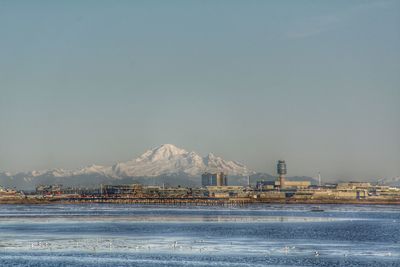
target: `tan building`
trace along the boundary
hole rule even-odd
[[[299,199],[303,198],[322,199],[354,199],[367,198],[368,196],[368,192],[369,191],[360,189],[358,190],[351,190],[353,189],[346,190],[327,189],[323,190],[301,190],[297,192],[296,193],[294,197]]]
[[[303,189],[308,188],[311,184],[311,182],[309,181],[290,181],[286,180],[284,183],[285,188],[290,188]]]
[[[337,187],[338,190],[347,189],[370,189],[372,187],[370,183],[366,182],[343,182],[338,184]]]

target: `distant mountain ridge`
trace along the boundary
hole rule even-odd
[[[378,184],[394,186],[400,186],[400,176],[396,176],[398,177],[393,177],[380,179],[378,180]]]

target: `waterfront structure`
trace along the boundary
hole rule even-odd
[[[243,186],[207,186],[207,189],[210,197],[223,198],[225,198],[237,196],[245,191]]]
[[[148,186],[139,184],[117,185],[103,185],[98,188],[63,188],[59,185],[46,185],[38,186],[36,194],[29,194],[17,193],[13,190],[0,188],[0,203],[9,203],[13,201],[24,203],[36,203],[52,201],[64,201],[76,203],[94,202],[105,203],[156,203],[160,204],[187,203],[208,204],[213,205],[217,203],[246,203],[339,203],[353,203],[400,204],[400,188],[378,185],[372,185],[368,183],[360,183],[350,182],[320,187],[312,186],[304,188],[310,181],[285,181],[285,189],[281,191],[279,181],[272,182],[260,181],[256,191],[244,186],[210,186],[199,188],[173,187]]]
[[[207,173],[202,174],[202,187],[192,188],[177,186],[178,187],[154,186],[137,184],[103,185],[95,188],[73,187],[64,187],[60,185],[40,185],[36,187],[36,194],[19,194],[14,190],[0,188],[0,201],[7,203],[14,201],[33,203],[57,201],[83,202],[138,203],[192,203],[212,205],[216,203],[270,203],[368,203],[393,203],[400,204],[400,188],[373,184],[366,182],[344,182],[337,184],[324,184],[324,186],[311,185],[311,181],[302,181],[286,180],[286,161],[280,160],[277,165],[277,171],[279,175],[279,179],[275,181],[258,181],[256,188],[241,186],[227,186],[227,177],[223,172]]]
[[[173,198],[180,198],[187,197],[191,195],[192,195],[192,190],[191,188],[181,187],[166,187],[168,188],[163,187],[158,193],[160,197]]]
[[[138,184],[124,184],[120,185],[101,185],[101,189],[100,190],[102,195],[130,195],[141,194],[143,190],[142,185]]]
[[[54,184],[52,185],[40,185],[36,186],[36,194],[41,195],[58,195],[62,194],[62,185]]]
[[[79,187],[63,187],[63,185],[55,184],[51,184],[53,185],[40,185],[36,186],[36,195],[43,196],[52,196],[73,195],[79,195],[83,196],[96,195],[100,195],[101,193],[101,189],[97,188]]]
[[[279,160],[277,166],[277,172],[279,176],[279,186],[281,189],[285,188],[285,176],[287,173],[287,169],[286,164],[284,160]]]
[[[13,189],[4,188],[0,186],[0,198],[5,197],[13,197],[18,195],[17,191]]]
[[[205,172],[206,173],[202,174],[202,185],[203,187],[212,186],[227,186],[227,176],[222,172],[213,173]]]

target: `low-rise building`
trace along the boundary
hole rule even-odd
[[[312,185],[310,181],[295,181],[285,180],[284,185],[284,189],[286,190],[301,189],[305,189]],[[256,185],[256,188],[261,191],[276,190],[274,189],[282,188],[280,185],[280,180],[276,180],[278,181],[258,181]]]
[[[103,195],[137,195],[142,194],[143,190],[143,186],[140,184],[124,184],[122,185],[101,185],[101,191]]]
[[[207,189],[209,193],[209,197],[229,197],[236,196],[239,194],[243,193],[245,188],[242,186],[207,186]]]
[[[371,188],[371,184],[368,182],[341,182],[343,183],[338,183],[336,189],[340,190],[357,189],[369,189]]]
[[[290,181],[286,180],[285,183],[285,189],[303,189],[308,188],[311,184],[311,182],[309,181]]]

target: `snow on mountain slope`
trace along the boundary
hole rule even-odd
[[[113,176],[112,167],[98,165],[92,164],[94,165],[91,165],[82,169],[75,171],[74,171],[70,174],[74,176],[83,175],[94,174],[106,176]]]
[[[217,157],[210,153],[207,157],[203,158],[196,153],[187,151],[170,144],[166,144],[147,151],[135,160],[115,164],[112,169],[117,176],[127,177],[150,176],[166,175],[183,173],[192,176],[200,175],[202,173],[206,171],[223,171],[230,175],[247,175],[253,173],[246,168],[248,167],[232,161],[226,161],[219,157]]]

